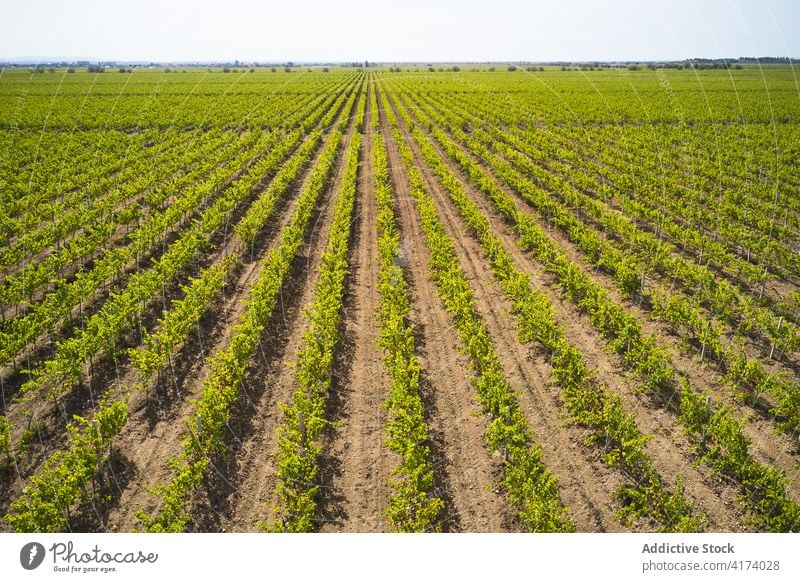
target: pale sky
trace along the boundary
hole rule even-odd
[[[800,0],[461,0],[402,0],[384,3],[377,0],[125,0],[0,0],[0,59],[19,57],[78,57],[107,60],[188,61],[192,60],[327,61],[505,61],[668,60],[694,57],[783,56],[800,57]]]

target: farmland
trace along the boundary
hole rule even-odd
[[[788,66],[729,70],[487,70],[357,68],[215,71],[1,72],[0,86],[0,531],[443,531],[448,532],[799,531],[800,516],[800,86]]]

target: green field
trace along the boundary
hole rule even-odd
[[[2,531],[799,531],[800,522],[800,81],[791,67],[769,66],[726,70],[602,68],[591,70],[461,65],[352,68],[115,69],[40,72],[11,68],[0,71],[0,501]]]

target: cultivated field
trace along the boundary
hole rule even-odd
[[[800,86],[790,68],[727,70],[475,70],[384,69],[181,71],[0,73],[0,516],[3,531],[799,531],[800,515]]]

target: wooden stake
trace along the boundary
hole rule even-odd
[[[706,346],[705,341],[701,342],[701,347],[700,362],[702,363],[704,359],[704,355],[706,347]],[[706,328],[706,332],[710,329],[711,325],[711,321],[708,321],[707,324]]]
[[[758,299],[761,300],[763,296],[765,289],[766,282],[766,278],[768,271],[766,266],[765,265],[764,269],[762,282],[760,290]]]

